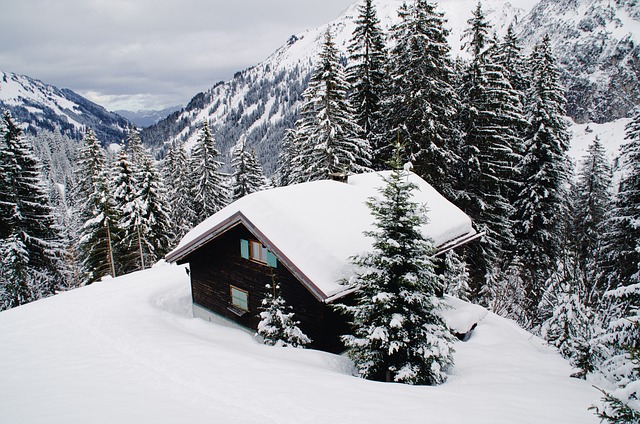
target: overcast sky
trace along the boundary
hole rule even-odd
[[[68,88],[111,110],[157,109],[187,103],[194,95],[211,87],[215,82],[228,79],[237,71],[259,63],[280,46],[293,34],[321,25],[335,18],[357,0],[0,0],[0,70],[23,74],[62,88]]]

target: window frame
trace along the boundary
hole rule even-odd
[[[268,249],[259,241],[250,238],[249,243],[249,258],[253,261],[262,264],[266,265],[268,262]],[[255,253],[257,249],[257,255]]]
[[[230,303],[231,307],[236,308],[241,311],[245,312],[249,312],[249,292],[238,287],[230,284],[230,290],[229,288],[230,298]],[[235,300],[239,298],[234,295],[234,290],[242,294],[244,294],[245,298],[244,302],[236,303]],[[246,307],[243,306],[244,303],[246,303]]]

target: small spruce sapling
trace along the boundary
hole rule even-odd
[[[257,335],[261,336],[264,344],[272,346],[302,348],[311,343],[311,339],[302,332],[298,326],[300,323],[294,319],[294,313],[286,303],[280,292],[280,286],[276,281],[274,276],[272,276],[272,283],[266,285],[267,295],[262,302],[261,311],[259,315],[260,319],[257,330]]]

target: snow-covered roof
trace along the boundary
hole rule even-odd
[[[390,171],[349,176],[347,183],[332,181],[318,181],[277,188],[248,195],[229,205],[192,229],[166,258],[170,262],[179,261],[226,230],[241,223],[247,228],[320,300],[329,301],[339,296],[345,289],[340,280],[352,276],[355,270],[348,258],[372,250],[373,239],[362,233],[373,229],[374,219],[365,203],[368,198],[381,196],[378,189],[384,185],[383,177],[389,177]],[[477,236],[469,217],[418,176],[410,172],[408,179],[419,187],[414,193],[413,200],[427,206],[429,222],[423,226],[424,235],[432,239],[440,251],[465,242]]]

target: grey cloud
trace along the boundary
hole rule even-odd
[[[13,1],[4,0],[0,6],[0,69],[27,75],[57,86],[69,88],[100,102],[109,109],[122,108],[130,98],[131,108],[159,108],[187,102],[194,95],[220,80],[227,80],[236,71],[258,63],[286,41],[290,35],[322,24],[334,18],[355,0],[302,1],[298,0],[246,0],[242,1],[202,0],[32,0]]]

